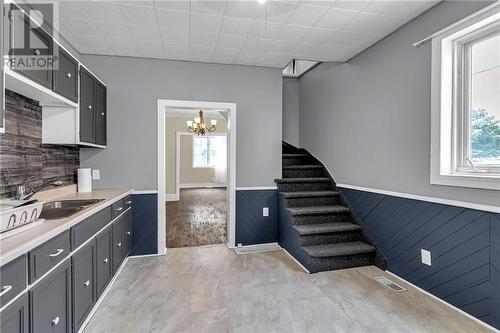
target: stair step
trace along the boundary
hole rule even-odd
[[[289,199],[294,198],[302,198],[323,197],[331,197],[339,195],[339,192],[333,191],[302,191],[298,192],[283,192],[282,194],[285,198]]]
[[[310,183],[325,182],[329,182],[330,180],[329,178],[323,177],[312,177],[310,178],[293,178],[275,179],[276,184],[277,183]]]
[[[293,226],[301,236],[306,235],[325,234],[342,232],[355,231],[362,229],[360,226],[350,222],[338,222],[336,223],[310,224],[308,225],[297,225]]]
[[[327,214],[346,213],[350,211],[349,207],[343,206],[338,205],[336,206],[322,206],[304,207],[300,207],[286,208],[292,216],[305,215],[320,215]]]
[[[283,166],[282,169],[285,170],[293,170],[310,169],[322,169],[323,167],[322,165],[318,164],[314,164],[312,165],[293,165]]]
[[[302,248],[310,257],[319,258],[333,257],[366,254],[370,253],[375,252],[375,248],[372,246],[360,241],[355,242],[337,243],[331,244],[327,244],[307,246],[303,246]]]

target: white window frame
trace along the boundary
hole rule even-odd
[[[468,149],[467,144],[469,140],[468,135],[468,93],[463,94],[463,87],[470,87],[469,76],[464,70],[464,62],[468,60],[468,53],[472,43],[487,35],[491,35],[495,29],[500,29],[500,3],[495,3],[443,30],[432,36],[431,108],[431,161],[430,180],[431,184],[489,189],[500,190],[500,173],[498,169],[485,167],[476,169],[467,164]]]
[[[209,140],[208,138],[213,135],[197,136],[193,135],[192,145],[193,149],[192,154],[192,168],[197,169],[211,169],[215,168],[215,166],[209,165],[195,165],[195,140],[198,139],[206,139],[207,141],[207,149],[209,149]],[[207,163],[208,161],[208,150],[207,152]]]

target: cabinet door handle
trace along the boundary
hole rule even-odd
[[[131,232],[129,231],[126,232],[127,235],[131,235]]]
[[[103,116],[106,114],[103,112],[102,111],[100,115]]]
[[[122,243],[120,242],[116,244],[118,246],[116,247],[121,247]]]
[[[92,105],[88,105],[88,109],[91,110],[92,110]]]
[[[88,287],[90,284],[90,280],[88,280],[84,282],[84,287]]]
[[[58,316],[51,321],[53,327],[54,326],[58,325],[58,324],[60,320],[59,316]]]
[[[52,257],[56,257],[58,256],[64,252],[64,249],[58,249],[55,253],[49,254],[49,257],[54,258]]]
[[[103,261],[105,262],[103,263],[108,263],[109,259],[107,258],[106,257]]]
[[[0,293],[0,297],[4,296],[7,293],[12,289],[12,286],[10,285],[5,285],[7,286],[3,286],[1,291]]]
[[[127,201],[126,204],[131,204],[133,202],[131,201]]]
[[[71,78],[72,76],[72,74],[68,72],[66,75],[67,78]]]
[[[123,210],[123,207],[120,207],[115,210],[119,211]]]

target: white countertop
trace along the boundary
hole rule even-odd
[[[77,193],[72,186],[71,189],[44,197],[43,192],[36,196],[37,199],[46,201],[53,200],[92,199],[106,199],[69,217],[65,218],[50,220],[46,220],[42,223],[28,230],[19,233],[10,237],[0,240],[0,267],[21,255],[30,251],[55,236],[68,229],[97,212],[132,193],[134,190],[128,189],[96,190],[86,193]]]

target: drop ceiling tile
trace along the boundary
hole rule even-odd
[[[221,29],[220,33],[235,35],[243,36],[247,36],[253,24],[252,20],[241,19],[228,17],[224,17],[222,23]]]
[[[320,59],[323,54],[325,46],[324,45],[316,44],[305,43],[301,43],[297,45],[297,48],[294,54],[295,54],[297,58],[318,59]]]
[[[168,43],[164,45],[166,56],[167,58],[171,58],[180,59],[189,57],[189,45],[185,44],[178,44],[172,43],[170,44]]]
[[[277,23],[282,23],[286,22],[289,17],[292,13],[297,5],[297,2],[293,1],[268,1],[265,3],[265,7],[261,8],[261,9],[257,17],[258,19]]]
[[[259,64],[266,66],[274,67],[283,68],[289,63],[292,58],[290,55],[286,54],[272,53],[266,52],[262,57],[259,62]]]
[[[191,13],[190,24],[190,29],[196,31],[209,32],[214,33],[218,33],[222,22],[222,16],[218,16],[196,13]]]
[[[189,51],[190,55],[190,56],[202,58],[206,58],[211,59],[212,56],[214,52],[214,48],[202,45],[190,45]]]
[[[59,3],[59,16],[60,18],[71,19],[88,19],[88,17],[85,11],[81,8],[80,3],[75,1],[76,2],[63,2]]]
[[[135,44],[133,40],[131,39],[106,38],[105,39],[109,47],[115,54],[119,54],[128,53],[128,55],[132,54],[133,53],[137,53],[137,49]]]
[[[337,31],[326,43],[330,45],[336,45],[354,47],[367,47],[383,37],[383,35],[380,35],[361,33],[345,31]]]
[[[99,21],[114,22],[118,22],[123,23],[124,21],[120,10],[116,4],[112,2],[94,2],[83,1],[79,2],[80,6],[92,20]]]
[[[281,40],[273,40],[268,46],[268,47],[265,52],[278,53],[284,53],[288,54],[293,53],[295,49],[296,50],[297,46],[296,42],[285,41]]]
[[[161,37],[163,42],[169,44],[189,44],[189,30],[166,28],[160,28]]]
[[[223,15],[226,4],[226,1],[217,1],[197,0],[192,0],[191,3],[191,12],[193,12],[209,14],[221,16]]]
[[[162,39],[160,33],[160,28],[157,26],[148,26],[132,25],[128,25],[129,30],[133,38],[133,39],[141,41],[160,42]]]
[[[160,0],[155,0],[154,3],[156,8],[171,9],[178,10],[182,10],[189,11],[190,3],[189,1],[180,1]]]
[[[158,9],[157,8],[158,22],[160,26],[173,28],[178,29],[189,29],[189,12],[185,11],[159,9]]]
[[[350,0],[338,0],[333,3],[332,8],[342,9],[347,10],[356,11],[360,11],[364,9],[371,1],[367,1],[355,0],[356,1]],[[378,0],[373,0],[376,1],[380,1]]]
[[[289,41],[298,41],[300,40],[309,32],[310,28],[303,26],[297,26],[293,25],[285,24],[281,29],[276,35],[275,38],[277,39]]]
[[[240,18],[251,19],[255,19],[260,10],[261,6],[257,1],[228,1],[225,10],[224,15],[227,16]]]
[[[150,25],[157,22],[156,17],[155,9],[153,7],[141,6],[125,4],[118,4],[119,8],[126,23],[133,24],[146,25]]]
[[[336,32],[337,31],[331,30],[315,28],[313,28],[302,38],[301,42],[322,44],[327,42]]]
[[[191,31],[190,34],[190,43],[196,45],[205,46],[209,46],[214,47],[217,39],[217,34],[206,33],[202,32]]]
[[[328,1],[316,0],[303,0],[299,3],[301,4],[319,6],[326,7],[330,8],[335,1],[335,0]]]
[[[253,25],[248,36],[250,37],[267,38],[274,38],[276,35],[281,29],[283,25],[282,23],[277,23],[269,22],[258,20],[256,20]]]
[[[324,14],[328,11],[328,7],[316,6],[307,5],[303,4],[300,4],[289,17],[286,23],[291,24],[309,26],[314,26]]]
[[[224,48],[241,49],[245,41],[245,38],[241,36],[228,35],[224,34],[219,34],[216,45],[219,48]]]
[[[240,52],[235,61],[235,63],[247,65],[254,65],[258,64],[264,53],[265,52],[258,52],[249,51],[245,52]]]
[[[355,17],[357,14],[356,12],[343,10],[340,9],[330,8],[328,12],[321,19],[316,26],[322,28],[330,29],[332,30],[336,30],[341,28]]]
[[[90,35],[81,35],[73,34],[73,36],[77,39],[79,44],[85,49],[93,49],[93,50],[101,48],[104,51],[109,49],[105,39],[103,37],[95,35],[94,36]]]
[[[391,15],[393,15],[407,18],[409,20],[414,18],[435,5],[441,1],[437,0],[439,1],[433,0],[435,1],[405,1],[403,6],[398,8],[394,9]]]
[[[341,29],[343,30],[357,32],[370,33],[387,34],[395,30],[395,29],[403,24],[405,20],[399,17],[383,16],[378,14],[364,13],[360,13]]]
[[[366,6],[362,11],[371,13],[388,15],[392,15],[400,8],[404,6],[405,2],[406,1],[389,1],[382,0],[378,1],[373,1]]]
[[[72,34],[93,35],[99,34],[97,30],[91,22],[90,20],[62,19],[60,21],[61,26],[67,31]]]
[[[213,57],[214,60],[217,61],[233,63],[239,53],[239,49],[235,49],[221,48],[217,47],[215,50]]]
[[[243,50],[247,51],[258,52],[264,52],[273,40],[269,39],[259,38],[247,38],[243,46]]]
[[[362,48],[349,47],[329,45],[325,45],[320,53],[320,60],[340,61],[342,62],[348,60],[357,54],[362,51]]]
[[[109,22],[100,21],[96,22],[93,22],[94,26],[101,35],[106,37],[121,38],[130,38],[131,35],[126,24],[122,23],[117,23]]]

